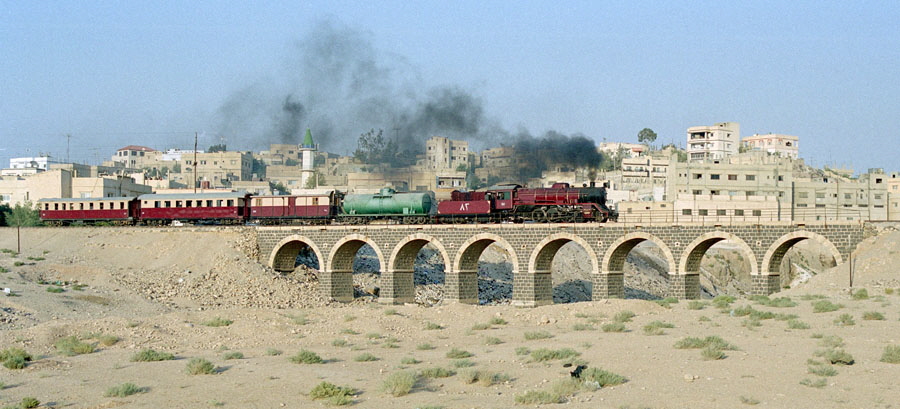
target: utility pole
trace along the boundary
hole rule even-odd
[[[196,195],[197,191],[197,160],[198,138],[198,132],[195,132],[194,156],[193,165],[193,174],[194,172],[193,178],[194,192]]]

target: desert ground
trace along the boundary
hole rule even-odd
[[[31,355],[24,368],[0,368],[0,406],[21,407],[24,398],[35,398],[42,407],[75,408],[318,408],[343,404],[361,408],[504,408],[564,405],[577,408],[900,408],[900,363],[884,362],[886,349],[900,347],[900,233],[889,228],[861,244],[855,253],[854,288],[850,289],[848,264],[821,271],[806,282],[765,298],[741,296],[674,302],[633,299],[577,302],[525,309],[502,305],[464,305],[441,302],[384,306],[365,296],[349,304],[327,303],[318,295],[315,272],[300,266],[294,273],[280,274],[254,261],[252,246],[241,228],[23,228],[18,254],[16,229],[0,228],[0,289],[9,288],[10,295],[0,294],[0,356],[16,347]],[[314,399],[313,389],[324,381],[347,389],[344,398]],[[188,363],[195,358],[207,359],[214,367],[210,374],[188,374]],[[171,354],[174,359],[146,362],[133,359],[146,349]],[[699,346],[706,337],[720,337],[719,347],[682,348],[692,340]],[[110,388],[134,383],[137,394],[116,393]],[[581,365],[588,376],[574,379],[570,373]]]

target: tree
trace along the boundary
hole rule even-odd
[[[649,128],[643,128],[638,134],[638,141],[642,143],[650,143],[654,142],[657,138],[657,134],[653,130]]]
[[[315,176],[308,179],[304,187],[304,188],[308,189],[312,189],[318,186],[322,186],[326,183],[325,179],[325,175],[321,173],[315,173]]]
[[[3,214],[5,223],[9,226],[13,226],[17,228],[17,252],[21,252],[20,227],[37,226],[41,224],[39,212],[37,209],[32,206],[30,202],[17,203],[15,206]]]
[[[295,166],[299,165],[299,163],[298,161],[291,158],[289,158],[284,161],[285,166]]]
[[[398,148],[395,141],[385,139],[383,135],[383,130],[380,129],[376,132],[373,128],[370,131],[362,134],[358,141],[358,148],[353,154],[355,158],[363,163],[373,164],[384,163],[394,163],[398,155]]]
[[[269,185],[274,194],[281,195],[286,195],[290,192],[289,191],[281,182],[275,183],[276,182],[269,181]]]
[[[225,152],[227,151],[226,146],[225,144],[215,144],[211,146],[207,149],[208,154],[209,153],[220,152]]]

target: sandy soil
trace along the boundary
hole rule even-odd
[[[245,246],[239,230],[189,229],[46,228],[23,230],[22,254],[0,253],[0,288],[9,287],[16,296],[0,296],[0,349],[15,347],[27,349],[36,358],[24,369],[0,368],[0,405],[11,405],[30,395],[49,407],[90,408],[127,407],[172,408],[312,408],[328,406],[306,396],[322,380],[359,390],[352,407],[371,408],[517,408],[516,396],[533,390],[551,390],[554,384],[571,377],[563,359],[537,363],[528,355],[517,355],[517,349],[570,348],[579,352],[578,362],[626,376],[627,383],[566,396],[564,406],[583,408],[730,408],[748,406],[779,408],[896,408],[900,403],[900,365],[880,362],[885,345],[900,345],[900,238],[900,232],[885,233],[864,243],[855,255],[855,287],[868,289],[869,299],[855,300],[849,296],[846,264],[812,278],[809,282],[772,297],[789,296],[798,306],[777,309],[742,298],[723,310],[705,303],[703,309],[691,309],[687,300],[666,307],[645,300],[618,300],[564,304],[528,309],[500,306],[441,305],[432,307],[415,305],[385,306],[375,303],[327,304],[318,297],[314,277],[301,271],[285,276],[276,274],[234,249]],[[820,336],[839,336],[856,362],[849,366],[835,365],[836,376],[822,377],[808,373],[809,360],[822,361],[815,353],[825,350]],[[381,390],[384,380],[394,372],[438,367],[453,369],[457,375],[420,381],[408,395],[395,397]],[[678,339],[716,335],[739,347],[719,360],[704,360],[699,349],[674,349]],[[58,352],[53,343],[72,334],[98,346],[96,352],[68,357]],[[769,319],[754,321],[740,315],[742,307],[793,315],[810,329],[789,329],[787,320]],[[507,374],[511,380],[490,386],[464,383],[464,374],[468,370],[485,370]],[[207,358],[219,368],[215,375],[190,375],[184,372],[189,358]],[[131,355],[145,348],[174,353],[177,359],[159,362],[130,362]],[[145,388],[145,392],[121,398],[103,396],[108,388],[127,382]],[[622,310],[636,314],[620,334],[600,330]],[[472,368],[456,368],[446,353],[455,347],[472,353]],[[814,313],[810,295],[820,295],[844,307],[834,312]],[[320,364],[295,364],[288,359],[302,349],[314,351],[326,361]],[[16,249],[15,229],[0,229],[0,249]],[[642,328],[655,320],[675,325],[660,335],[646,335]],[[98,345],[97,334],[114,335],[121,340],[110,346]],[[234,321],[231,325],[213,328],[202,323],[217,317]],[[526,334],[541,331],[552,333],[552,339],[526,340]],[[834,324],[843,313],[851,315],[854,325]],[[487,329],[472,329],[495,318],[506,320]],[[865,312],[880,312],[885,320],[864,320]],[[358,362],[354,359],[364,353],[375,355],[376,361]],[[802,380],[823,381],[822,387],[800,385]],[[242,352],[243,359],[224,359],[231,352]],[[401,364],[403,358],[416,358],[420,364]],[[441,325],[442,329],[425,330],[427,322]],[[427,342],[435,349],[417,349]],[[63,293],[47,292],[59,286]]]

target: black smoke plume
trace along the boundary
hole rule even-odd
[[[540,177],[542,172],[556,165],[563,165],[569,168],[587,168],[594,171],[599,167],[603,159],[602,155],[597,151],[594,141],[579,133],[569,136],[553,131],[549,131],[539,138],[535,138],[523,130],[517,137],[513,145],[515,153],[515,162],[519,171],[520,179]]]
[[[298,139],[301,133],[303,120],[305,119],[306,111],[302,103],[293,100],[293,95],[288,95],[285,99],[282,105],[283,116],[280,119],[279,129],[280,141],[285,144],[298,144],[301,142]]]

